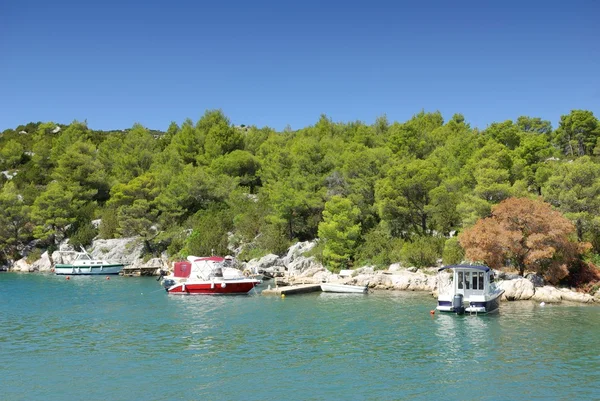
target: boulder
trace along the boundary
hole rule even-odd
[[[316,282],[327,282],[335,280],[334,275],[329,271],[325,269],[322,270],[317,272],[316,272],[313,277],[314,278]]]
[[[596,301],[592,295],[574,291],[565,288],[559,290],[561,293],[562,299],[566,301],[584,303],[591,303]]]
[[[531,299],[535,292],[533,284],[528,280],[527,280],[522,277],[514,280],[505,280],[497,282],[498,287],[505,290],[501,300],[506,300],[510,301]]]
[[[14,263],[12,267],[12,271],[19,272],[31,272],[33,271],[33,267],[27,262],[26,258],[22,258]]]
[[[50,260],[50,257],[47,251],[41,255],[41,258],[36,261],[32,264],[32,267],[34,271],[46,272],[50,272],[52,268],[52,264]]]
[[[288,269],[290,264],[304,253],[308,252],[310,250],[316,245],[316,241],[306,241],[304,242],[299,242],[293,245],[289,248],[286,256],[281,261],[284,266],[288,266]]]
[[[274,254],[268,254],[259,259],[253,259],[245,263],[244,269],[247,269],[251,271],[255,271],[260,272],[261,270],[265,270],[277,265],[281,264],[278,256]]]
[[[355,269],[352,275],[365,274],[374,274],[375,272],[375,268],[372,266],[366,266]]]
[[[307,258],[303,256],[300,256],[287,266],[289,276],[298,276],[302,275],[307,276],[303,274],[308,270],[316,268],[324,269],[321,263],[320,263],[313,257]]]
[[[389,272],[393,272],[400,271],[402,269],[402,265],[399,263],[394,263],[390,265],[388,269]]]
[[[531,299],[539,302],[552,303],[560,303],[562,298],[561,290],[560,291],[554,287],[550,286],[542,286],[544,287],[539,287],[535,289],[535,293]]]
[[[534,273],[530,273],[525,276],[525,278],[530,281],[531,281],[535,288],[536,287],[543,287],[545,284],[545,282],[542,276],[540,276]]]
[[[128,238],[106,239],[94,240],[91,249],[88,251],[93,258],[124,263],[126,265],[131,265],[141,257],[144,245],[139,237],[132,237]]]

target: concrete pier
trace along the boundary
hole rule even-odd
[[[321,287],[320,284],[301,284],[299,285],[294,285],[290,286],[278,287],[269,289],[265,289],[260,292],[264,295],[277,295],[275,296],[298,294],[314,292],[321,291]]]

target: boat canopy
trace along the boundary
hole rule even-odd
[[[457,265],[451,265],[445,266],[439,269],[438,268],[438,272],[448,269],[470,269],[479,270],[487,272],[491,270],[488,266],[480,265],[476,265],[461,264]]]

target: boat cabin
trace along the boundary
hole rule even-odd
[[[491,284],[494,283],[494,275],[492,270],[488,266],[455,265],[441,268],[439,271],[443,271],[448,269],[452,269],[453,273],[450,279],[454,294],[463,294],[464,299],[472,295],[482,295],[491,292]]]

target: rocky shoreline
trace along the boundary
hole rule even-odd
[[[416,291],[429,292],[436,297],[438,285],[437,267],[418,269],[414,267],[405,268],[398,264],[393,264],[386,270],[377,270],[368,266],[333,274],[313,257],[303,255],[314,247],[314,242],[301,242],[290,247],[286,255],[282,257],[272,254],[239,264],[239,269],[260,272],[276,278],[281,285],[306,284],[316,284],[329,281],[357,285],[368,285],[372,290],[399,291]],[[600,301],[600,290],[593,295],[566,288],[562,288],[546,285],[541,277],[534,275],[520,276],[497,272],[497,286],[505,290],[501,300],[506,301],[529,300],[548,303],[572,302],[589,304]],[[148,260],[141,259],[143,245],[136,237],[123,239],[97,240],[88,251],[94,258],[123,262],[130,270],[156,268],[156,276],[163,270],[169,270],[171,265],[166,255]],[[9,271],[22,272],[42,272],[51,273],[53,263],[70,263],[69,255],[74,249],[67,247],[50,255],[46,252],[36,261],[31,264],[24,258],[14,263]]]

